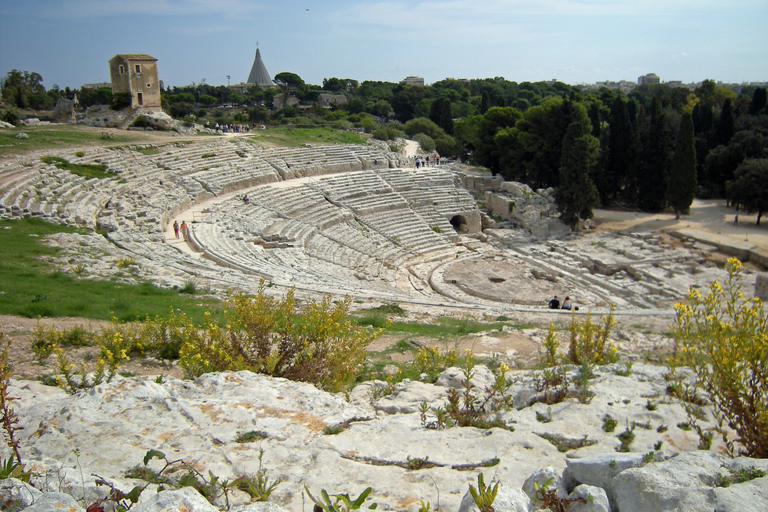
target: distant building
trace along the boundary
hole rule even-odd
[[[263,88],[272,87],[274,84],[265,66],[261,56],[259,48],[257,48],[254,60],[250,73],[246,82],[248,84],[258,85]]]
[[[101,88],[107,87],[111,87],[112,84],[109,82],[96,82],[98,83],[94,83],[82,84],[81,89],[87,90],[91,90],[95,91]]]
[[[333,103],[340,105],[347,103],[347,97],[342,94],[336,94],[322,93],[317,96],[317,101],[320,106],[324,108],[330,108]]]
[[[299,105],[299,99],[295,96],[288,94],[287,99],[285,93],[280,93],[273,96],[273,109],[278,110],[287,106],[295,105]]]
[[[638,77],[638,82],[637,80],[638,85],[651,84],[660,84],[660,80],[659,76],[654,73],[649,73],[644,76]]]
[[[407,76],[403,81],[406,85],[419,86],[423,87],[425,85],[423,77],[413,76]]]
[[[157,59],[146,54],[119,54],[109,60],[112,90],[112,94],[127,93],[131,95],[131,108],[141,108],[151,110],[161,110],[161,102],[157,68]]]

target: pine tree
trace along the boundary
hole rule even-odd
[[[584,124],[579,122],[574,122],[569,125],[563,141],[559,172],[559,185],[556,189],[555,196],[561,216],[561,220],[572,228],[578,226],[579,220],[586,220],[593,217],[593,208],[600,204],[597,189],[589,176],[590,170],[596,163],[599,151],[599,141],[589,133]]]
[[[651,105],[651,117],[647,132],[643,138],[643,144],[640,153],[640,166],[638,174],[638,203],[640,208],[644,210],[657,211],[663,209],[666,204],[666,194],[668,183],[669,153],[665,116],[661,107],[661,103],[654,95]]]
[[[696,156],[694,138],[694,128],[691,114],[687,112],[683,114],[677,136],[675,149],[670,169],[670,180],[668,192],[669,203],[673,208],[676,214],[678,220],[681,213],[687,213],[693,201],[697,185],[696,162]]]

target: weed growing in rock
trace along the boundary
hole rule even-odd
[[[578,398],[579,402],[586,404],[590,403],[594,394],[589,388],[589,379],[594,377],[592,370],[592,365],[586,358],[582,362],[579,378]]]
[[[660,451],[663,444],[663,440],[658,440],[654,445],[654,450],[656,451]]]
[[[629,361],[624,363],[623,367],[619,368],[615,370],[615,374],[619,376],[627,376],[631,375],[632,368],[633,364],[633,362]]]
[[[494,512],[494,508],[492,506],[497,494],[499,483],[498,481],[493,487],[485,485],[483,473],[478,474],[478,484],[476,489],[472,484],[469,484],[469,491],[475,504],[480,510],[480,512]]]
[[[310,499],[315,505],[315,511],[332,512],[348,512],[352,510],[359,510],[362,506],[372,491],[371,487],[366,488],[354,501],[348,494],[329,495],[325,489],[321,490],[319,499],[314,497],[305,485],[304,491]],[[374,503],[367,507],[372,510],[376,508],[378,504]],[[334,501],[330,500],[333,495]]]
[[[629,452],[631,443],[633,442],[635,437],[634,430],[634,423],[630,428],[627,424],[627,427],[624,432],[623,432],[617,436],[621,442],[620,446],[616,450],[620,452]]]
[[[606,432],[613,432],[618,424],[618,421],[610,415],[606,415],[603,419],[603,424],[602,429]]]
[[[548,331],[545,339],[542,344],[545,350],[543,359],[541,363],[543,367],[550,367],[557,366],[558,362],[557,357],[557,350],[559,346],[559,342],[554,328],[554,324],[550,323],[548,327]]]
[[[12,406],[12,402],[18,399],[9,395],[10,379],[14,371],[8,361],[9,351],[11,342],[4,339],[4,333],[0,331],[0,424],[3,430],[5,443],[13,451],[13,455],[0,462],[0,480],[8,478],[17,478],[28,483],[32,472],[26,471],[19,452],[19,442],[15,435],[22,428],[18,426],[19,421],[18,417]]]
[[[536,400],[548,404],[552,404],[561,402],[568,397],[569,391],[569,380],[565,368],[561,366],[550,369],[546,369],[540,372],[533,374],[534,389],[541,394]]]
[[[258,501],[262,502],[267,501],[270,495],[281,481],[277,479],[270,482],[267,471],[262,464],[262,460],[264,451],[260,448],[258,457],[259,461],[259,468],[255,478],[247,476],[242,477],[236,482],[237,488],[248,493],[253,501]]]
[[[547,409],[547,413],[543,414],[537,411],[536,414],[536,418],[538,422],[543,423],[548,423],[552,421],[551,408],[552,407],[548,407]]]
[[[616,360],[616,348],[608,340],[611,329],[616,323],[613,314],[613,306],[611,306],[610,314],[603,318],[600,325],[593,323],[591,317],[591,312],[587,314],[587,318],[582,322],[577,321],[576,315],[573,314],[570,329],[570,340],[568,357],[573,364],[581,364],[583,360],[596,364],[605,364]]]
[[[459,358],[455,349],[447,351],[442,354],[436,347],[423,347],[416,354],[414,363],[419,372],[427,375],[426,382],[435,382],[442,371],[449,367],[456,365]]]
[[[240,433],[238,432],[236,437],[234,441],[237,443],[249,443],[265,439],[269,436],[263,432],[257,431],[248,431],[250,432]]]
[[[741,291],[741,263],[735,259],[729,259],[726,267],[730,276],[724,286],[716,281],[710,285],[706,298],[694,289],[689,291],[687,304],[676,304],[676,319],[672,331],[676,339],[674,364],[688,365],[697,375],[695,386],[706,394],[712,403],[720,421],[736,431],[738,438],[730,441],[723,432],[724,439],[732,454],[736,451],[733,441],[738,442],[743,448],[739,451],[751,457],[768,458],[768,324],[762,303],[759,299],[745,299]]]
[[[557,493],[557,489],[548,489],[554,479],[550,478],[540,485],[537,480],[533,482],[534,490],[534,497],[537,502],[541,503],[540,509],[547,509],[553,512],[564,512],[574,502],[587,503],[586,498],[580,497],[571,499],[565,498],[560,498]]]
[[[492,418],[493,414],[510,408],[512,398],[508,393],[508,389],[513,382],[507,380],[506,376],[508,368],[503,362],[491,388],[487,388],[482,396],[475,396],[474,391],[475,387],[471,382],[473,377],[474,359],[469,351],[463,367],[462,391],[452,388],[448,390],[448,402],[446,406],[446,412],[457,426],[471,426],[479,428],[490,428],[495,427],[515,430],[499,418]]]

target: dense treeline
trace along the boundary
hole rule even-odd
[[[536,188],[554,187],[562,201],[571,201],[562,212],[572,225],[590,216],[592,207],[617,203],[650,211],[669,209],[685,214],[694,196],[705,198],[725,198],[761,215],[768,205],[763,188],[748,183],[768,183],[768,112],[765,89],[745,86],[739,94],[708,79],[694,90],[660,84],[638,86],[627,94],[606,88],[588,91],[558,82],[512,82],[501,77],[467,80],[446,79],[424,87],[385,82],[329,77],[320,85],[307,84],[295,73],[277,73],[272,88],[251,87],[240,94],[223,85],[196,84],[161,89],[164,110],[174,117],[206,122],[289,122],[297,124],[328,123],[341,128],[359,126],[383,140],[407,135],[419,141],[423,149],[484,166],[508,180],[524,182]],[[26,109],[50,109],[59,97],[71,98],[74,92],[54,86],[46,92],[39,74],[12,70],[3,83],[2,98],[7,104]],[[111,89],[79,90],[81,107],[112,102]],[[317,104],[319,93],[343,94],[347,101],[324,110]],[[276,110],[278,97],[288,94],[297,98],[302,108],[292,104]],[[223,117],[220,107],[238,107],[233,117]]]

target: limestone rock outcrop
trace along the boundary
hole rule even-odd
[[[528,501],[535,497],[533,482],[557,491],[559,499],[585,498],[572,503],[574,510],[605,511],[608,501],[614,510],[693,510],[700,506],[729,510],[765,510],[767,477],[721,487],[730,476],[752,467],[768,470],[768,461],[741,459],[729,460],[713,453],[696,451],[697,436],[675,426],[687,417],[675,398],[666,397],[661,368],[637,364],[628,377],[614,374],[618,366],[598,367],[589,385],[594,395],[588,404],[571,397],[558,404],[531,403],[531,398],[544,399],[529,372],[510,372],[517,381],[509,390],[510,395],[526,394],[528,403],[501,416],[510,428],[434,428],[434,410],[445,406],[448,387],[406,380],[391,390],[376,383],[363,383],[346,395],[325,393],[308,384],[244,372],[207,374],[193,381],[175,379],[119,378],[73,396],[35,382],[13,381],[11,391],[22,428],[19,437],[23,460],[35,473],[33,489],[17,481],[0,484],[0,499],[33,506],[59,498],[38,493],[67,491],[81,505],[98,501],[107,492],[86,475],[97,474],[127,491],[137,484],[125,471],[141,463],[146,451],[155,449],[226,480],[257,473],[262,463],[271,480],[281,480],[269,501],[288,510],[302,510],[302,489],[357,495],[370,485],[374,490],[369,499],[382,509],[413,510],[421,499],[436,503],[439,496],[441,510],[459,510],[470,483],[476,485],[478,472],[484,472],[486,483],[501,482],[496,510],[529,510]],[[207,510],[183,503],[192,498],[189,491],[156,494],[153,486],[142,494],[137,510]],[[605,432],[601,424],[608,413],[636,434],[629,453],[618,453],[618,432]],[[244,492],[234,491],[229,500],[242,511],[257,510]],[[437,381],[449,386],[455,380],[456,370],[451,368]],[[148,467],[159,471],[162,462],[151,459]],[[577,381],[577,368],[567,370],[572,383]],[[491,373],[483,367],[476,367],[477,376]],[[173,508],[150,508],[163,501]],[[648,400],[658,401],[654,410],[647,409]],[[422,402],[427,404],[426,418],[421,417]],[[712,421],[701,423],[710,429]]]

